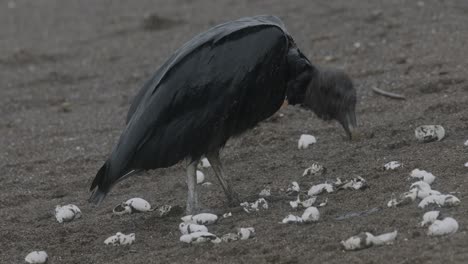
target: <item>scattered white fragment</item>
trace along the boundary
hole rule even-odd
[[[418,206],[420,208],[424,208],[428,206],[428,205],[435,204],[442,207],[445,206],[449,207],[453,206],[457,206],[460,204],[460,200],[456,197],[452,195],[448,194],[450,195],[432,195],[428,196],[421,201]]]
[[[30,253],[25,257],[25,261],[32,264],[39,264],[46,263],[48,259],[48,256],[46,252],[44,251],[34,251]]]
[[[440,213],[439,211],[428,211],[430,212],[426,212],[423,216],[423,221],[421,222],[421,226],[423,227],[430,224],[434,223],[435,221],[439,219]]]
[[[408,204],[414,201],[415,201],[416,198],[418,194],[418,192],[416,189],[412,189],[411,191],[403,193],[397,198],[393,197],[387,204],[388,207],[395,207]]]
[[[355,190],[364,189],[368,187],[367,181],[363,178],[359,176],[360,177],[354,178],[351,180],[336,188],[341,189],[353,189]],[[341,183],[341,180],[340,181]]]
[[[268,187],[266,187],[266,188],[262,190],[259,194],[260,197],[266,197],[271,196],[271,189]]]
[[[226,234],[221,237],[221,239],[223,242],[227,242],[236,241],[240,239],[238,234],[232,233],[228,233]]]
[[[410,176],[414,178],[417,178],[425,182],[430,185],[431,184],[432,184],[435,179],[435,176],[431,173],[424,170],[415,169],[411,172]]]
[[[387,170],[394,170],[400,167],[401,167],[401,163],[397,161],[393,161],[389,162],[384,165],[384,169]]]
[[[162,217],[167,215],[171,212],[172,208],[172,206],[170,205],[164,205],[158,208],[158,210],[159,216]]]
[[[247,240],[247,239],[255,237],[255,229],[253,227],[249,227],[247,228],[239,228],[237,229],[237,233],[240,239],[243,240]]]
[[[431,191],[431,188],[429,184],[423,181],[418,181],[411,184],[410,189],[411,190],[416,189],[418,191],[424,191],[426,192]]]
[[[213,184],[210,182],[204,182],[203,184],[202,182],[202,186],[207,187],[211,186]]]
[[[306,134],[302,134],[298,142],[298,149],[305,149],[309,147],[309,145],[314,144],[317,142],[315,137],[311,135]]]
[[[428,233],[428,235],[433,236],[446,235],[456,233],[459,227],[459,226],[456,220],[450,217],[447,217],[442,220],[435,220],[433,224],[429,226]]]
[[[186,222],[179,224],[179,228],[180,232],[184,235],[186,234],[190,234],[196,232],[208,232],[207,226],[195,224],[184,223]]]
[[[260,208],[265,209],[265,210],[268,209],[268,205],[267,201],[263,198],[261,198],[256,201],[252,203],[246,202],[241,203],[240,206],[243,207],[244,211],[248,213],[256,211],[259,211]]]
[[[200,162],[200,164],[202,168],[206,168],[211,167],[211,165],[207,158],[203,158]]]
[[[297,216],[290,214],[289,215],[285,217],[282,221],[282,223],[286,224],[297,223],[303,223],[303,221],[302,217]]]
[[[214,224],[218,219],[218,217],[216,215],[208,213],[200,213],[202,214],[192,215],[188,215],[181,218],[182,221],[186,223],[190,223],[202,225],[207,225]]]
[[[442,194],[438,191],[434,190],[431,190],[427,191],[419,191],[417,192],[417,196],[419,199],[423,199],[429,196],[434,195],[440,195]]]
[[[319,204],[319,207],[323,207],[327,205],[328,202],[328,198],[326,198],[325,201]]]
[[[295,201],[291,201],[289,202],[291,207],[294,209],[296,209],[299,207],[307,208],[312,206],[315,202],[317,198],[317,197],[314,196],[307,199],[303,201],[302,202],[299,194],[297,198]]]
[[[69,205],[65,205],[63,206],[57,205],[55,209],[55,215],[56,219],[59,223],[68,222],[81,217],[81,211],[76,205],[70,204]]]
[[[196,173],[197,184],[202,184],[204,182],[205,178],[205,176],[203,172],[199,170],[197,170]]]
[[[468,146],[468,140],[466,140],[464,144],[464,146]]]
[[[292,194],[296,194],[300,192],[300,189],[299,184],[295,181],[291,183],[288,187],[286,191],[288,193]]]
[[[357,250],[367,248],[374,245],[378,246],[393,243],[397,235],[397,230],[393,231],[395,232],[387,233],[377,236],[375,236],[368,232],[357,235],[351,237],[345,241],[341,241],[341,243],[346,250]]]
[[[232,213],[230,212],[223,214],[224,215],[221,217],[226,218],[232,217]]]
[[[211,233],[207,232],[196,232],[189,234],[183,235],[180,237],[180,241],[182,242],[194,244],[201,243],[209,242],[216,243],[220,243],[221,241],[222,240],[215,235]]]
[[[302,176],[313,175],[311,176],[320,175],[324,173],[325,173],[326,170],[327,169],[318,163],[313,163],[309,168],[305,169]]]
[[[323,183],[321,184],[315,185],[310,188],[308,192],[309,197],[310,196],[314,196],[319,194],[325,191],[329,193],[333,192],[334,190],[333,185],[332,185],[328,183]]]
[[[302,218],[303,222],[307,223],[308,222],[315,222],[319,220],[320,216],[320,214],[317,208],[315,207],[308,207],[304,212],[301,218]]]
[[[464,165],[464,166],[468,168],[468,163],[467,161]]]
[[[147,212],[152,210],[150,204],[145,200],[141,198],[132,198],[121,204],[117,206],[113,209],[113,213],[117,215],[129,214],[133,213],[142,212]]]
[[[135,239],[135,234],[133,233],[126,235],[120,232],[117,232],[116,235],[111,236],[107,238],[104,242],[107,245],[111,245],[115,246],[120,245],[130,245],[134,243]]]
[[[439,141],[443,139],[445,135],[445,130],[442,126],[438,125],[422,125],[424,126],[420,126],[415,129],[415,135],[416,139],[422,142],[426,142]]]

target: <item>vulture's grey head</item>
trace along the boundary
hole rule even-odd
[[[340,70],[330,69],[317,69],[309,64],[293,82],[288,84],[288,103],[293,104],[299,104],[304,107],[311,110],[320,118],[324,120],[336,120],[342,125],[351,140],[357,136],[357,128],[355,111],[356,101],[356,91],[351,80],[346,73]]]

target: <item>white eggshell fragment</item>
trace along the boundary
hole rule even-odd
[[[418,194],[418,192],[416,189],[412,189],[411,191],[403,193],[397,198],[392,198],[387,204],[388,207],[395,207],[405,205],[415,201],[416,198]]]
[[[314,144],[317,142],[315,137],[311,135],[303,134],[300,138],[298,142],[298,149],[305,149],[309,147],[309,145]]]
[[[378,236],[372,236],[372,234],[368,233],[371,236],[368,236],[371,241],[372,244],[378,246],[382,245],[389,244],[393,243],[397,236],[397,231],[395,230],[394,232],[386,233],[382,234]]]
[[[225,219],[231,217],[232,217],[232,213],[230,212],[223,214],[222,218],[223,217]]]
[[[317,198],[318,197],[314,197],[316,196],[307,199],[303,201],[302,202],[299,194],[297,198],[295,201],[291,201],[289,202],[291,207],[294,209],[298,208],[299,207],[307,208],[312,206],[315,202]]]
[[[199,165],[203,168],[207,168],[211,167],[211,165],[207,158],[204,158],[201,160]]]
[[[415,169],[411,172],[410,176],[414,178],[417,178],[425,182],[430,185],[431,184],[432,184],[435,179],[435,176],[431,173],[424,170]]]
[[[452,195],[448,194],[450,195],[434,195],[428,196],[421,201],[418,206],[420,208],[424,208],[428,206],[429,205],[434,204],[442,207],[445,206],[449,207],[453,206],[457,206],[460,204],[460,200],[456,197]]]
[[[468,146],[468,140],[466,140],[464,144],[464,146]]]
[[[267,201],[263,198],[261,198],[256,201],[252,203],[246,202],[241,203],[240,205],[243,209],[245,212],[249,213],[258,211],[261,209],[268,209],[268,205]]]
[[[160,217],[163,217],[167,215],[172,211],[173,207],[170,205],[162,205],[164,206],[160,206],[157,211],[158,211]]]
[[[468,163],[467,161],[464,165],[464,167],[467,167],[468,169]]]
[[[289,194],[296,194],[300,192],[300,188],[298,183],[295,181],[291,183],[288,187],[286,191]]]
[[[134,243],[135,239],[135,234],[133,233],[126,235],[120,232],[117,232],[116,235],[108,237],[104,242],[107,245],[111,245],[115,246],[120,245],[130,245]]]
[[[266,197],[271,196],[271,189],[268,187],[262,190],[261,191],[259,194],[260,197]]]
[[[426,212],[423,216],[423,221],[421,222],[421,226],[423,227],[430,224],[434,223],[435,221],[439,219],[440,215],[440,212],[438,211],[428,211],[430,212]]]
[[[318,163],[313,163],[309,168],[305,169],[302,176],[312,175],[313,176],[320,175],[326,172],[326,168],[321,165]]]
[[[120,204],[115,207],[114,206],[113,213],[115,215],[120,215],[131,214],[132,212],[132,208],[124,203],[123,203],[121,204]]]
[[[208,228],[206,226],[202,225],[186,223],[182,223],[179,225],[179,229],[182,234],[188,234],[198,232],[208,232]]]
[[[323,183],[321,184],[315,185],[310,188],[308,192],[309,197],[310,196],[314,196],[319,194],[325,191],[329,193],[333,192],[334,190],[334,186],[328,183]]]
[[[286,224],[297,223],[295,224],[299,223],[303,223],[303,221],[302,217],[297,216],[290,214],[289,215],[285,217],[282,221],[282,223]]]
[[[382,235],[376,236],[368,232],[364,233],[351,237],[345,241],[341,241],[341,243],[346,250],[357,250],[367,248],[374,245],[378,246],[393,243],[397,235],[397,231],[383,234]]]
[[[442,220],[435,220],[433,224],[429,226],[428,233],[428,235],[432,236],[436,236],[452,234],[458,231],[459,226],[456,220],[450,217],[447,217]]]
[[[338,189],[352,189],[357,190],[364,189],[368,187],[367,181],[363,178],[359,176],[360,177],[358,177],[346,182],[337,188]]]
[[[181,218],[182,221],[186,223],[190,223],[202,225],[207,225],[214,224],[218,219],[218,217],[216,215],[208,213],[200,213],[202,214],[192,215],[188,215]]]
[[[196,173],[197,184],[202,184],[204,182],[205,178],[205,176],[203,172],[199,170],[197,170]]]
[[[229,242],[236,241],[240,239],[239,235],[234,233],[228,233],[226,234],[221,237],[221,241],[225,242]]]
[[[128,206],[132,209],[132,213],[141,212],[146,212],[151,211],[151,205],[145,200],[141,198],[134,198],[127,200],[124,204]]]
[[[56,219],[59,223],[68,222],[81,217],[81,211],[76,205],[70,204],[69,205],[65,205],[63,206],[57,205],[55,209],[55,215]]]
[[[207,187],[211,186],[213,184],[210,182],[205,182],[201,184],[202,186]]]
[[[400,167],[401,167],[401,163],[397,161],[393,161],[389,162],[384,165],[384,169],[387,170],[394,170]]]
[[[418,141],[428,143],[426,142],[438,141],[442,140],[445,136],[445,130],[442,126],[438,125],[422,125],[424,126],[420,126],[415,129],[415,136]]]
[[[30,253],[25,257],[25,261],[28,263],[35,264],[39,264],[46,263],[48,259],[48,256],[46,252],[44,251],[34,251]]]
[[[253,227],[250,227],[246,228],[239,228],[237,229],[237,233],[241,241],[242,240],[246,240],[255,237],[255,229]]]
[[[217,236],[211,233],[207,232],[197,232],[193,233],[180,236],[180,241],[183,242],[187,243],[194,244],[209,242],[215,243],[219,243],[222,241]]]
[[[308,207],[304,212],[301,218],[302,218],[304,223],[313,222],[315,222],[319,220],[320,216],[320,214],[317,208],[315,207]]]

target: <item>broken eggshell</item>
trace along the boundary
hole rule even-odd
[[[306,169],[304,171],[302,176],[305,177],[303,176],[313,175],[311,176],[321,175],[325,173],[326,173],[326,168],[318,163],[312,163],[312,165]]]
[[[226,234],[221,237],[221,241],[225,242],[229,242],[236,241],[240,239],[239,235],[234,233],[228,233]]]
[[[55,209],[55,215],[56,219],[59,223],[68,222],[73,221],[71,220],[77,219],[81,217],[81,211],[77,206],[72,204],[68,204],[63,206],[57,205]]]
[[[440,220],[440,217],[441,215],[439,211],[428,211],[430,212],[426,212],[423,216],[423,221],[421,222],[421,226],[423,227],[430,224],[434,223],[436,220]]]
[[[291,183],[288,187],[286,191],[289,195],[290,194],[294,195],[299,193],[300,192],[300,188],[298,183],[295,181]]]
[[[239,228],[237,229],[237,233],[241,241],[242,240],[246,240],[255,237],[255,229],[253,227],[250,227],[246,228]]]
[[[430,236],[436,236],[447,235],[456,233],[459,227],[459,226],[456,220],[450,217],[447,217],[442,220],[437,220],[429,226],[428,233],[426,233]]]
[[[199,170],[196,171],[196,176],[197,184],[202,184],[204,182],[205,178],[205,176],[203,172]]]
[[[305,149],[309,147],[309,145],[314,144],[317,142],[315,137],[311,135],[303,134],[302,134],[298,142],[298,149]]]
[[[397,161],[391,161],[389,162],[384,165],[384,169],[387,170],[394,170],[400,167],[401,167],[401,163]]]
[[[211,167],[211,165],[207,158],[203,158],[198,165],[199,168],[207,168]]]
[[[188,215],[181,218],[182,221],[186,223],[190,223],[202,225],[207,225],[214,224],[218,219],[218,217],[216,215],[208,213],[200,213],[202,214],[192,215]]]
[[[310,196],[315,196],[325,191],[328,193],[330,193],[334,191],[334,186],[328,183],[321,183],[323,184],[318,184],[313,186],[309,189],[308,194]]]
[[[396,229],[394,232],[386,233],[378,236],[374,236],[374,235],[368,232],[362,233],[358,235],[351,237],[345,241],[341,241],[342,246],[347,250],[357,250],[366,248],[370,247],[374,245],[378,246],[393,243],[397,235]]]
[[[424,170],[414,169],[411,173],[410,175],[411,177],[419,179],[425,182],[430,185],[431,184],[434,182],[435,178],[435,176],[431,173]]]
[[[268,205],[267,201],[263,198],[261,198],[256,201],[252,203],[246,202],[241,203],[240,205],[243,209],[244,211],[248,213],[252,212],[259,211],[260,208],[265,209],[265,210],[268,209]]]
[[[266,189],[261,190],[261,192],[259,194],[260,197],[266,197],[271,196],[271,189],[268,187],[264,188]]]
[[[208,228],[206,226],[202,225],[186,223],[184,222],[179,225],[179,229],[180,231],[183,235],[198,232],[208,232]]]
[[[48,256],[46,252],[44,251],[32,251],[34,252],[30,252],[25,258],[25,261],[28,263],[35,264],[39,264],[46,263],[48,259]]]
[[[432,195],[428,196],[421,201],[418,206],[420,208],[424,208],[432,204],[438,205],[438,206],[442,207],[446,206],[449,207],[453,206],[457,206],[460,204],[460,200],[456,197],[452,195],[448,194],[450,195]]]
[[[117,232],[116,235],[111,236],[107,238],[104,242],[107,245],[111,245],[115,246],[120,245],[130,245],[134,243],[135,239],[135,234],[133,233],[126,235],[120,232]]]
[[[338,179],[341,184],[336,186],[337,189],[352,189],[357,190],[364,189],[368,187],[367,181],[363,178],[359,176],[359,177],[353,179],[343,183],[342,181]]]
[[[317,208],[315,207],[308,207],[304,212],[301,217],[304,223],[313,222],[315,222],[319,220],[320,216],[320,214]]]
[[[395,207],[399,206],[406,205],[414,201],[415,201],[416,198],[418,194],[418,191],[415,189],[411,190],[413,191],[406,192],[402,194],[397,198],[392,198],[387,204],[388,207]]]
[[[180,237],[180,241],[183,242],[193,244],[203,243],[208,242],[216,243],[220,243],[222,241],[217,236],[211,233],[207,232],[194,232],[196,233],[185,234]]]
[[[303,223],[303,221],[302,217],[297,216],[290,214],[289,215],[285,217],[282,221],[282,223],[286,224],[290,224],[294,223],[296,224]]]
[[[145,200],[141,198],[132,198],[121,204],[116,206],[113,210],[114,215],[121,215],[134,213],[151,211],[151,205]]]
[[[442,140],[445,136],[445,130],[442,126],[438,125],[422,125],[424,126],[420,126],[415,129],[415,136],[418,141],[426,143],[429,142]]]

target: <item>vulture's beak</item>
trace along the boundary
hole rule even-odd
[[[349,111],[349,112],[345,114],[344,118],[343,118],[340,120],[339,120],[345,131],[350,140],[355,140],[359,138],[359,133],[357,127],[355,111]]]

